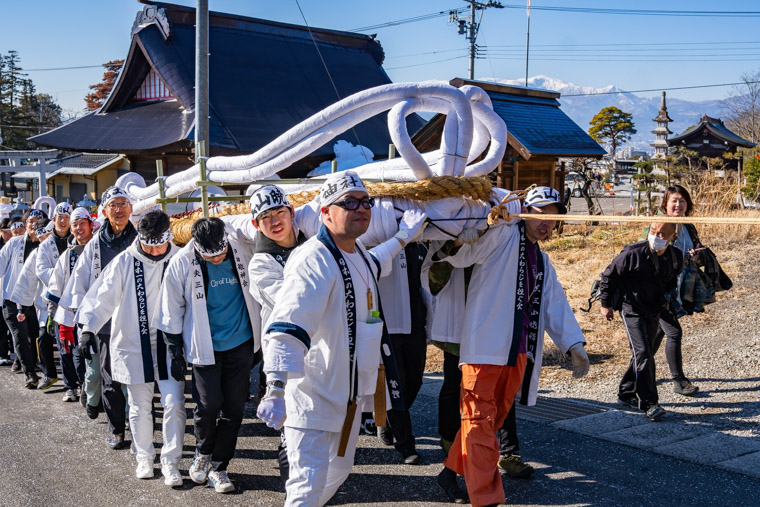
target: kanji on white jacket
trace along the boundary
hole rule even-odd
[[[450,278],[446,284],[436,295],[432,296],[432,309],[428,315],[432,315],[428,320],[428,334],[433,341],[459,344],[464,331],[465,311],[465,304],[466,298],[464,269],[456,268],[451,271]],[[429,271],[433,263],[432,257],[446,243],[443,241],[434,241],[429,245],[429,249],[421,270],[421,281],[423,290],[430,295],[429,276]]]
[[[248,272],[250,280],[250,291],[252,296],[260,306],[261,310],[261,336],[264,336],[279,291],[282,286],[284,277],[284,269],[281,263],[276,260],[268,253],[254,253],[249,265]]]
[[[0,296],[1,301],[10,300],[13,291],[24,264],[24,250],[25,244],[28,234],[26,233],[21,236],[17,236],[10,239],[0,251],[0,276],[2,276],[2,294]]]
[[[41,243],[38,248],[38,253],[35,268],[36,273],[45,287],[49,286],[49,281],[59,257],[58,249],[55,240],[55,231],[53,234]]]
[[[80,246],[70,241],[67,249],[59,258],[52,272],[45,296],[45,299],[54,303],[58,307],[55,311],[54,318],[55,322],[65,326],[71,327],[75,326],[75,317],[74,312],[59,303],[70,279],[75,265],[78,260],[79,256],[75,249],[84,249],[84,245]]]
[[[201,268],[196,258],[193,239],[186,246],[182,248],[169,264],[161,290],[160,302],[153,326],[167,333],[183,335],[185,359],[191,364],[202,365],[213,365],[215,360],[207,310],[205,290]],[[254,352],[259,351],[261,344],[261,326],[260,307],[250,293],[247,269],[250,259],[250,246],[241,244],[232,236],[228,236],[229,247],[232,251],[234,264],[239,278],[246,306],[250,319],[254,341]]]
[[[284,280],[270,318],[272,325],[284,323],[304,330],[306,343],[286,332],[270,331],[263,338],[265,368],[267,372],[286,372],[288,376],[285,393],[287,415],[285,426],[334,432],[340,431],[346,414],[350,386],[348,332],[344,283],[339,267],[332,254],[319,237],[328,232],[323,228],[319,235],[311,238],[291,253],[284,271]],[[369,262],[375,282],[380,276],[390,273],[393,255],[399,251],[384,247],[368,253],[359,240],[355,244]],[[357,359],[360,371],[363,367],[357,343]],[[374,365],[367,365],[376,371],[379,363],[377,355]],[[360,335],[359,326],[361,319],[357,319],[357,335]]]
[[[15,284],[11,295],[9,299],[20,306],[34,306],[36,311],[39,325],[44,326],[48,316],[47,306],[42,297],[44,287],[37,275],[35,269],[36,259],[39,251],[39,247],[31,252],[24,263]]]
[[[59,305],[72,311],[76,311],[90,288],[101,274],[102,269],[100,242],[100,230],[87,244],[79,257],[69,280],[63,291]]]
[[[170,368],[170,362],[165,343],[157,340],[157,329],[149,324],[157,311],[160,294],[162,275],[179,248],[171,243],[167,256],[158,261],[151,259],[143,253],[137,239],[127,249],[116,256],[106,267],[87,293],[79,306],[76,319],[85,332],[98,333],[107,322],[111,320],[110,340],[109,344],[112,376],[115,381],[125,384],[142,384],[147,382],[145,375],[146,367],[168,372]],[[140,323],[135,275],[135,259],[141,262],[143,271],[146,305],[145,314],[150,337],[150,357],[148,357],[141,341]],[[158,365],[159,358],[163,358],[164,365]],[[164,348],[159,352],[158,347]]]
[[[475,244],[464,244],[455,255],[442,259],[459,268],[475,265],[471,276],[465,310],[463,332],[460,350],[460,364],[480,364],[507,365],[510,348],[512,344],[520,235],[518,227],[502,222],[498,225],[491,227]],[[544,262],[544,283],[542,293],[541,312],[538,322],[538,333],[537,352],[531,378],[527,405],[535,404],[542,359],[544,332],[548,333],[564,355],[573,344],[585,341],[554,269],[547,255],[541,251]]]

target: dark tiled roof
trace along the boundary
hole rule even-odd
[[[555,98],[516,95],[486,90],[493,103],[494,111],[505,121],[509,133],[513,136],[533,155],[582,156],[603,156],[607,152],[561,110],[559,102]]]
[[[54,160],[49,162],[49,165],[54,166],[56,170],[64,168],[89,169],[95,169],[112,161],[120,157],[118,154],[83,153],[82,153],[81,153]]]
[[[369,36],[314,28],[310,34],[305,27],[211,12],[209,33],[210,59],[210,146],[248,153],[257,150],[293,126],[338,100],[331,78],[341,98],[358,91],[391,82],[381,66],[384,56],[380,44]],[[31,138],[42,145],[87,151],[139,151],[188,141],[193,137],[195,9],[168,4],[145,2],[166,9],[171,34],[166,40],[156,24],[150,24],[136,31],[123,71],[111,95],[98,115],[90,115],[53,131]],[[354,144],[358,141],[377,154],[385,154],[391,141],[386,124],[387,115],[383,114],[366,121],[338,137]],[[136,106],[128,104],[152,66],[157,71],[178,101],[169,106],[152,103]],[[419,116],[411,115],[408,120],[412,132],[425,124]],[[318,155],[332,154],[332,141],[314,153]],[[331,73],[329,77],[322,64],[322,57]],[[312,39],[312,33],[319,49],[319,54]]]
[[[701,132],[705,129],[719,139],[732,145],[749,148],[756,146],[756,144],[739,136],[727,128],[720,119],[710,117],[705,115],[696,126],[691,126],[682,133],[678,135],[668,139],[668,144],[672,146],[680,143],[691,137],[701,135]]]

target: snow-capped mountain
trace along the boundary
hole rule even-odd
[[[547,76],[538,75],[528,79],[528,87],[556,91],[562,94],[559,100],[562,105],[562,110],[582,128],[588,130],[590,120],[604,107],[615,106],[626,112],[632,113],[637,134],[624,146],[652,153],[653,149],[649,146],[655,137],[651,132],[657,125],[651,120],[656,116],[660,106],[661,98],[659,94],[649,97],[643,97],[621,90],[614,85],[598,88],[578,85]],[[676,134],[680,134],[688,127],[697,123],[703,114],[721,118],[723,112],[720,99],[696,102],[677,99],[678,91],[668,92],[667,99],[668,114],[674,120],[668,127]],[[515,86],[524,86],[524,79],[507,80],[492,78],[480,78],[480,80]]]

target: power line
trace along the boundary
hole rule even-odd
[[[351,29],[350,31],[359,32],[364,32],[415,22],[423,21],[449,15],[452,11],[456,11],[458,13],[464,13],[468,8],[454,8],[421,15],[373,25]]]
[[[562,97],[575,97],[599,95],[608,95],[630,93],[638,93],[653,92],[677,90],[696,89],[702,88],[721,87],[760,83],[760,81],[744,81],[740,82],[726,83],[703,85],[699,85],[675,87],[655,88],[651,89],[633,90],[624,90],[604,92],[594,92],[578,94],[563,94]]]
[[[68,67],[47,68],[27,69],[22,69],[22,72],[51,71],[72,70],[95,68],[100,68],[104,66],[101,64],[99,65],[76,66]]]
[[[652,16],[677,17],[760,17],[760,11],[696,11],[674,10],[632,9],[595,8],[587,7],[545,6],[531,6],[532,10],[559,12],[564,12],[594,14],[623,15]],[[525,10],[525,5],[509,4],[505,4],[504,8]]]
[[[460,59],[467,58],[467,55],[458,56],[444,59],[435,60],[417,64],[406,65],[402,66],[390,67],[386,67],[385,70],[390,70],[408,68],[415,67],[424,66],[432,64]]]

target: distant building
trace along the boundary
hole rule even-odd
[[[507,149],[502,161],[492,175],[497,186],[513,190],[524,189],[533,184],[551,186],[562,192],[565,180],[566,164],[558,161],[560,157],[584,158],[602,158],[607,152],[560,109],[560,93],[549,91],[455,78],[449,83],[457,87],[472,85],[482,88],[490,97],[495,111],[506,123],[508,132]],[[411,139],[420,152],[433,150],[439,147],[445,119],[445,115],[437,114]]]
[[[51,161],[48,164],[53,167],[53,171],[48,174],[47,182],[48,186],[48,194],[54,197],[58,202],[67,201],[74,203],[81,201],[86,196],[97,200],[105,189],[113,185],[118,177],[129,171],[129,163],[125,155],[102,153],[98,154],[88,153],[81,153]]]
[[[667,156],[668,146],[668,135],[673,133],[668,129],[668,124],[673,121],[668,115],[666,103],[666,93],[664,90],[662,93],[661,105],[658,114],[653,120],[658,125],[652,132],[656,137],[655,141],[650,146],[654,147],[655,153],[652,158],[656,160],[659,159],[663,159]]]
[[[751,148],[757,145],[730,131],[725,125],[722,120],[704,115],[698,124],[690,127],[680,134],[668,139],[668,145],[674,147],[683,147],[697,152],[697,166],[703,168],[707,167],[702,158],[710,158],[723,157],[725,153],[736,153],[738,147]],[[733,159],[725,160],[724,169],[737,169],[739,160]]]

